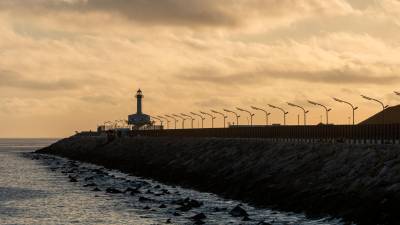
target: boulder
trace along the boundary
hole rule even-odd
[[[250,221],[251,220],[248,216],[244,216],[242,220],[243,221]]]
[[[74,177],[70,175],[67,177],[69,177],[69,181],[72,182],[77,182],[77,178]]]
[[[116,194],[121,193],[123,192],[115,188],[107,188],[106,191],[107,193]]]
[[[151,202],[154,200],[144,197],[140,196],[142,197],[139,197],[139,202]]]
[[[207,218],[204,213],[201,213],[197,214],[195,216],[191,217],[191,219],[196,221],[199,220],[203,220]]]
[[[100,189],[96,187],[97,188],[95,188],[91,191],[97,192],[102,191]]]
[[[239,205],[235,206],[229,213],[231,216],[236,217],[246,217],[246,216],[248,217],[249,216],[247,212]]]

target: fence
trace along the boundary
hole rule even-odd
[[[315,142],[341,142],[364,143],[375,143],[396,144],[400,142],[400,124],[386,124],[382,125],[326,125],[304,126],[275,126],[253,127],[210,128],[200,129],[178,129],[156,130],[134,130],[130,131],[129,136],[171,137],[209,137],[232,138],[250,138],[269,139],[275,141]]]

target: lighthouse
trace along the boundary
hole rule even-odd
[[[132,125],[134,129],[137,129],[145,125],[151,125],[150,116],[143,113],[142,109],[142,103],[144,96],[141,90],[139,89],[136,93],[135,98],[136,96],[137,104],[137,112],[134,114],[128,116],[128,124]]]
[[[137,113],[135,114],[142,114],[142,98],[144,97],[141,90],[139,89],[137,92],[135,97],[137,98]]]

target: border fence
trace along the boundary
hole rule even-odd
[[[230,138],[243,138],[268,139],[274,141],[313,142],[335,142],[369,144],[369,143],[384,144],[396,144],[400,143],[400,124],[383,124],[381,125],[321,125],[299,126],[275,126],[253,127],[241,127],[219,128],[189,129],[177,129],[155,130],[133,130],[129,132],[129,136],[172,137],[207,137]]]

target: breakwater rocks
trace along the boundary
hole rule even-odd
[[[72,159],[94,163],[138,175],[153,178],[162,181],[192,187],[201,190],[217,193],[230,198],[239,199],[260,205],[298,212],[302,211],[314,215],[330,215],[339,216],[359,224],[396,224],[400,219],[398,208],[400,197],[400,145],[360,145],[317,143],[273,143],[265,140],[204,138],[133,137],[119,138],[111,141],[98,137],[72,136],[36,152],[62,156]]]

